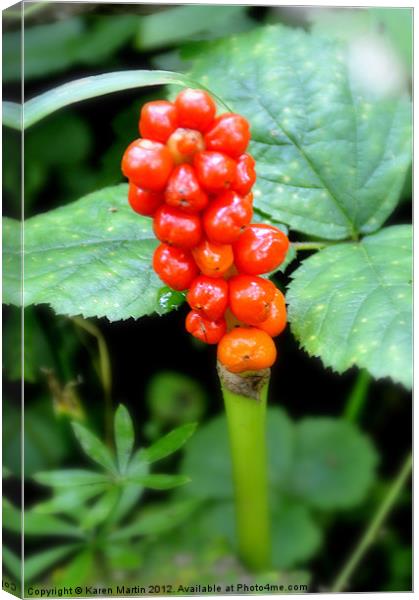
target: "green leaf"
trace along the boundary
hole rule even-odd
[[[85,549],[71,559],[69,563],[58,573],[57,580],[61,586],[73,586],[87,583],[94,567],[94,551],[91,549]]]
[[[219,416],[200,427],[186,447],[184,456],[181,466],[181,472],[191,477],[191,482],[183,492],[189,496],[221,499],[230,498],[234,495],[231,480],[231,463],[226,420],[224,416]],[[269,408],[267,419],[267,437],[269,460],[269,479],[272,487],[281,486],[287,476],[292,463],[293,445],[293,424],[283,410],[276,408]]]
[[[255,207],[276,220],[287,224],[294,230],[329,239],[343,239],[378,229],[391,213],[398,201],[411,153],[411,108],[408,98],[371,98],[361,94],[350,78],[344,47],[339,42],[281,26],[268,26],[215,43],[196,59],[190,75],[221,96],[232,109],[248,118],[251,124],[252,140],[249,149],[256,159],[258,179],[255,188]]]
[[[2,106],[2,124],[8,127],[19,130],[23,128],[23,111],[21,105],[13,102],[7,101],[3,101]],[[20,70],[19,73],[20,76]]]
[[[185,75],[173,72],[165,71],[130,70],[118,72],[108,73],[87,77],[69,82],[55,88],[25,102],[23,111],[24,117],[23,125],[25,129],[59,109],[77,102],[111,93],[134,88],[170,84],[181,86],[203,87]],[[9,102],[5,105],[5,111],[3,123],[16,129],[21,129],[21,114],[19,105]]]
[[[322,534],[320,529],[313,519],[307,507],[293,503],[292,504],[282,503],[273,509],[272,516],[272,529],[271,533],[272,543],[273,565],[279,569],[287,569],[301,564],[316,554],[322,539]]]
[[[114,460],[109,450],[102,441],[85,427],[79,423],[73,421],[72,426],[75,434],[86,455],[106,469],[108,471],[113,473],[116,471]]]
[[[149,475],[138,476],[134,475],[130,475],[129,480],[135,482],[139,483],[145,487],[152,489],[161,490],[167,490],[176,487],[184,485],[190,482],[190,477],[183,475],[155,474],[151,474]]]
[[[143,493],[144,489],[143,487],[136,483],[130,484],[125,482],[120,492],[120,495],[115,507],[107,519],[108,526],[118,524],[130,511],[138,502]]]
[[[140,19],[136,40],[136,47],[140,50],[148,50],[175,44],[184,41],[189,41],[192,36],[209,31],[216,31],[227,21],[235,21],[240,14],[246,9],[242,6],[194,6],[179,6],[151,14]]]
[[[157,243],[152,231],[151,220],[134,213],[129,207],[127,201],[127,185],[123,184],[92,193],[73,203],[29,219],[25,223],[25,305],[47,303],[58,313],[68,315],[107,316],[111,321],[152,314],[157,308],[161,282],[152,269],[152,255]],[[4,249],[4,259],[10,266],[5,269],[4,296],[5,302],[20,303],[18,272],[19,246],[15,222],[8,220],[6,227],[8,232]]]
[[[82,507],[85,501],[95,497],[108,489],[108,484],[90,484],[92,485],[78,486],[75,488],[61,488],[59,492],[56,492],[51,499],[36,505],[33,510],[40,514],[53,514],[66,513],[72,516],[77,515],[77,511]]]
[[[347,508],[357,505],[365,498],[374,479],[377,455],[369,439],[356,428],[352,423],[342,420],[324,417],[326,418],[306,418],[296,425],[296,451],[293,468],[290,477],[291,490],[308,504],[322,509]]]
[[[184,522],[190,519],[200,504],[196,499],[188,499],[166,504],[155,505],[141,511],[134,519],[132,523],[116,530],[109,535],[112,541],[127,539],[139,536],[160,534],[175,528]]]
[[[196,423],[189,423],[177,428],[161,438],[151,446],[142,451],[142,456],[143,460],[149,463],[152,463],[161,459],[175,452],[182,447],[193,434],[195,432],[197,425]]]
[[[40,484],[56,487],[69,487],[89,485],[100,483],[105,483],[109,481],[105,475],[92,471],[77,469],[65,469],[61,470],[41,472],[34,475],[34,479]]]
[[[411,387],[412,371],[411,355],[412,351],[411,331],[412,324],[412,234],[410,225],[387,227],[376,234],[366,237],[358,243],[348,243],[331,246],[306,259],[300,267],[292,273],[293,280],[288,290],[289,317],[292,331],[305,350],[312,355],[320,357],[325,365],[341,373],[353,365],[367,369],[376,379],[389,376],[395,381],[400,382],[407,387]]]
[[[156,309],[156,312],[161,315],[171,311],[171,310],[179,308],[185,301],[186,292],[181,292],[173,290],[166,286],[165,286],[160,289],[158,299],[158,305]]]
[[[125,472],[127,466],[134,446],[135,438],[133,423],[128,411],[126,407],[121,404],[116,411],[114,423],[115,433],[115,441],[119,468],[122,473]]]
[[[2,559],[3,563],[6,568],[15,579],[19,582],[21,579],[22,574],[21,569],[22,564],[20,556],[18,556],[3,544],[2,551]]]
[[[3,271],[2,276],[3,288],[3,303],[10,304],[21,305],[22,287],[21,283],[22,267],[22,226],[18,221],[3,216],[2,223],[2,245],[3,249],[2,262]]]
[[[104,522],[116,506],[120,492],[121,491],[115,488],[110,490],[98,499],[87,511],[80,524],[83,530],[89,530]]]
[[[7,499],[3,498],[3,525],[5,529],[12,531],[21,535],[23,531],[25,536],[29,535],[82,537],[83,535],[79,528],[65,521],[46,514],[40,514],[31,510],[25,511],[24,518],[24,525],[22,528],[22,515],[21,511],[10,503]]]
[[[74,551],[77,547],[77,545],[69,545],[65,546],[58,546],[51,549],[40,552],[35,555],[28,558],[25,555],[24,568],[24,575],[25,581],[31,580],[40,575],[44,571]]]
[[[25,512],[24,521],[24,535],[47,536],[61,536],[79,538],[83,538],[84,534],[80,528],[59,518],[46,514],[41,514],[38,512],[30,510]]]

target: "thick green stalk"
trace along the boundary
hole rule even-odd
[[[399,499],[400,494],[410,475],[412,467],[412,455],[409,454],[402,466],[398,474],[394,480],[382,502],[378,507],[369,525],[332,586],[331,591],[337,593],[345,590],[351,577],[367,551],[376,539],[377,535],[389,514]]]
[[[271,557],[269,508],[268,501],[267,455],[266,444],[266,407],[269,382],[269,369],[247,376],[232,375],[218,365],[227,417],[232,463],[235,499],[237,534],[239,555],[248,568],[255,572],[269,569]]]

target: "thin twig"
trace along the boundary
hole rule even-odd
[[[412,466],[412,455],[409,454],[396,477],[382,502],[379,506],[368,527],[333,584],[330,591],[336,593],[340,592],[346,589],[350,579],[359,564],[370,547],[374,542],[380,529],[396,503],[403,488],[409,477]]]

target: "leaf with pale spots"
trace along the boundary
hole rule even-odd
[[[281,26],[270,26],[214,43],[196,58],[191,76],[222,97],[232,110],[248,118],[251,125],[252,139],[249,149],[256,159],[257,181],[254,190],[256,208],[276,221],[284,222],[293,230],[329,239],[345,239],[360,233],[371,233],[380,227],[396,206],[410,162],[411,148],[411,108],[408,98],[370,98],[354,86],[346,60],[345,47],[338,42]]]
[[[292,275],[293,280],[288,289],[289,318],[292,331],[303,347],[309,354],[320,357],[325,365],[341,373],[353,365],[367,369],[375,378],[389,377],[407,387],[411,387],[412,375],[412,233],[410,225],[387,227],[375,234],[366,237],[360,242],[337,244],[320,251],[306,260]]]
[[[123,184],[94,192],[73,203],[27,220],[24,227],[25,239],[25,268],[24,305],[47,303],[59,314],[107,317],[111,320],[137,318],[157,311],[161,313],[165,311],[159,300],[162,283],[152,269],[152,255],[157,243],[153,234],[151,220],[133,212],[127,202],[128,185]],[[8,219],[4,226],[5,247],[4,260],[4,301],[19,305],[19,269],[20,251],[18,222]]]

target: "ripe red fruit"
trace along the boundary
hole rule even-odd
[[[204,151],[196,154],[194,158],[194,166],[198,180],[201,185],[206,191],[215,193],[224,191],[230,188],[236,177],[236,162],[224,154],[217,152],[210,152]]]
[[[183,164],[175,167],[168,181],[165,193],[165,199],[168,205],[180,208],[186,212],[198,212],[205,208],[208,203],[208,196],[201,188],[195,175],[195,170],[189,165]]]
[[[237,164],[236,177],[233,185],[233,189],[243,196],[249,193],[256,180],[255,162],[252,156],[248,154],[242,154],[239,158]]]
[[[250,131],[248,121],[240,115],[232,113],[225,113],[215,119],[214,124],[205,136],[206,149],[225,153],[235,158],[244,153],[248,145],[250,138]]]
[[[250,325],[257,325],[268,318],[271,304],[275,296],[276,288],[272,282],[266,279],[240,274],[232,277],[229,281],[229,305],[232,313],[238,320]]]
[[[259,328],[266,332],[272,337],[274,337],[278,335],[285,329],[287,321],[287,312],[286,308],[285,297],[279,289],[276,289],[275,295],[273,300],[271,303],[267,319],[257,325]]]
[[[198,269],[192,256],[188,251],[172,246],[166,244],[162,244],[156,248],[153,257],[153,268],[163,282],[174,290],[180,291],[188,289],[198,274]]]
[[[201,314],[204,318],[215,321],[223,317],[228,305],[228,282],[220,278],[215,279],[204,275],[200,275],[194,280],[187,294],[186,299],[190,307]]]
[[[144,138],[148,138],[155,141],[165,143],[177,127],[177,111],[174,105],[170,102],[162,100],[149,102],[143,105],[140,116],[139,127],[140,135]]]
[[[203,225],[208,239],[212,242],[224,244],[229,244],[234,242],[239,236],[246,226],[250,223],[253,213],[251,198],[239,196],[236,192],[231,191],[227,191],[214,200],[206,210],[203,217]]]
[[[204,150],[205,150],[205,145],[203,135],[198,131],[193,129],[179,128],[172,133],[167,142],[167,147],[171,154],[175,163],[176,164],[187,163],[191,163],[195,154]]]
[[[190,249],[197,245],[201,239],[202,235],[201,219],[196,215],[183,213],[180,209],[170,206],[164,204],[156,211],[153,223],[154,233],[159,240],[164,243],[182,248]]]
[[[275,345],[272,339],[266,332],[256,328],[246,328],[238,327],[223,336],[219,343],[217,353],[218,360],[230,371],[234,373],[239,373],[247,371],[253,371],[268,368],[274,364],[277,354]]]
[[[234,244],[233,248],[234,252],[235,265],[240,272],[255,275],[269,272],[275,269],[284,261],[289,245],[289,241],[286,235],[281,231],[275,227],[263,224],[252,224],[247,227]]]
[[[209,320],[203,317],[199,312],[193,310],[188,313],[186,320],[186,330],[198,339],[208,344],[217,344],[226,332],[226,323],[224,319],[220,319],[215,321]]]
[[[163,190],[173,168],[173,160],[171,155],[167,148],[161,143],[143,139],[140,138],[131,143],[126,150],[123,156],[121,165],[123,174],[132,182],[143,189],[154,191],[159,191]]]
[[[233,264],[234,259],[231,245],[223,245],[211,243],[207,240],[204,240],[197,246],[192,251],[194,259],[202,273],[211,277],[222,277],[230,269]]]
[[[183,127],[197,129],[201,131],[206,131],[212,125],[216,111],[216,105],[208,93],[202,90],[188,88],[181,91],[175,99],[175,103],[178,113],[179,126]]]
[[[128,200],[131,207],[135,212],[145,216],[153,216],[158,208],[163,204],[164,200],[163,194],[159,192],[148,191],[141,188],[132,183],[129,184]]]

